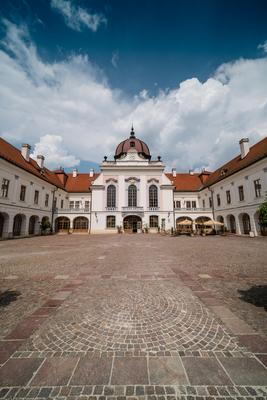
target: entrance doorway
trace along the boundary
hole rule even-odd
[[[136,216],[132,215],[134,216],[129,216],[125,217],[123,223],[124,231],[127,233],[137,233],[139,229],[140,231],[142,228],[142,221],[140,217],[138,216]]]

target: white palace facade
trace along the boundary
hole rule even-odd
[[[205,221],[218,221],[224,224],[226,230],[232,233],[256,236],[261,234],[258,215],[258,208],[265,198],[267,190],[267,137],[250,147],[248,138],[240,140],[240,154],[213,172],[203,171],[199,172],[179,173],[174,169],[170,172],[165,172],[165,166],[160,156],[152,160],[147,144],[137,138],[132,127],[130,137],[118,144],[112,161],[105,157],[100,166],[100,172],[79,173],[75,168],[72,173],[67,173],[62,169],[52,171],[45,167],[45,158],[40,154],[35,161],[30,156],[30,146],[24,143],[19,150],[0,137],[0,239],[38,235],[44,230],[48,231],[49,224],[53,232],[64,233],[133,233],[167,231],[176,230],[183,220],[194,231]]]

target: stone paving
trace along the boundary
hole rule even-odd
[[[18,290],[21,294],[17,300],[0,309],[0,399],[98,399],[145,399],[149,400],[180,399],[267,399],[267,320],[265,311],[241,300],[237,289],[245,290],[253,285],[264,284],[266,274],[267,238],[223,237],[173,237],[141,234],[137,235],[79,235],[44,237],[0,242],[0,290]]]

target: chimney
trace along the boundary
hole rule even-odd
[[[93,177],[94,175],[94,169],[91,168],[89,172],[89,177]]]
[[[172,171],[172,176],[175,177],[176,177],[176,168],[173,168]]]
[[[73,170],[72,176],[73,175],[74,178],[76,178],[78,173],[78,171],[75,167]]]
[[[21,153],[25,160],[29,162],[30,154],[31,146],[28,144],[22,144]]]
[[[245,158],[247,154],[248,154],[250,149],[249,146],[249,139],[247,138],[242,138],[239,142],[241,155],[241,159]]]
[[[37,163],[40,168],[43,169],[44,165],[44,163],[45,157],[42,155],[37,155]]]

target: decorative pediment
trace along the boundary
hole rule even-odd
[[[110,178],[106,180],[106,183],[112,182],[117,183],[118,181],[118,180],[114,178]]]
[[[130,178],[126,178],[125,181],[125,182],[129,182],[133,183],[136,182],[140,182],[140,179],[139,179],[135,177],[128,177]]]
[[[148,180],[147,183],[153,183],[151,182],[155,183],[159,183],[159,180],[154,178],[152,178]]]

